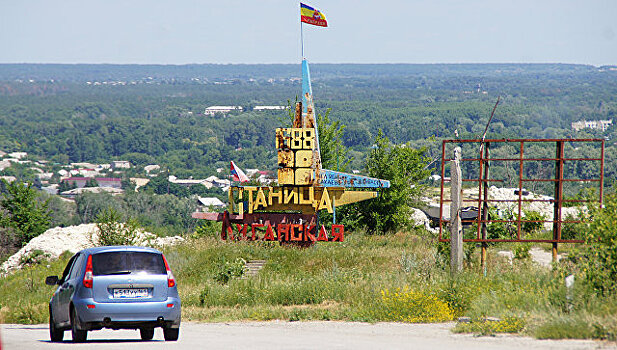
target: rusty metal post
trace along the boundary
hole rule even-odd
[[[522,227],[522,222],[521,224],[522,216],[522,206],[523,208],[522,199],[523,186],[524,170],[524,141],[520,141],[519,172],[519,184],[518,188],[519,192],[518,199],[517,224],[517,238],[519,241],[522,237],[521,233]]]
[[[457,273],[461,271],[463,266],[463,239],[462,224],[460,216],[460,209],[462,205],[462,175],[460,163],[461,161],[461,148],[457,146],[454,150],[454,158],[451,162],[451,192],[450,215],[450,255],[451,273]]]
[[[478,182],[478,196],[477,225],[476,239],[483,240],[486,238],[482,236],[482,231],[483,227],[481,223],[483,215],[482,214],[482,210],[483,206],[482,202],[483,198],[483,191],[484,189],[482,180],[484,173],[484,152],[485,144],[481,142],[480,149],[479,159]],[[483,270],[485,268],[486,256],[486,242],[483,241],[481,244],[481,266]]]
[[[490,177],[489,166],[490,166],[489,161],[490,156],[489,151],[490,143],[488,142],[484,146],[485,160],[483,180],[481,175],[480,179],[482,180],[483,190],[482,220],[482,228],[481,232],[483,241],[487,239],[487,224],[489,211],[488,200],[489,184],[488,182]],[[487,250],[488,244],[484,241],[481,245],[482,252],[481,261],[481,265],[484,273],[486,276],[486,262]]]
[[[600,169],[600,183],[599,196],[599,200],[600,208],[604,207],[603,206],[603,201],[604,169],[605,148],[605,141],[603,138],[601,142]]]
[[[553,239],[557,240],[561,239],[561,210],[563,198],[563,183],[564,151],[564,141],[556,141],[555,186],[553,226]],[[552,242],[552,260],[554,264],[558,261],[558,242]]]

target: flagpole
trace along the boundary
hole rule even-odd
[[[304,56],[304,48],[303,31],[303,24],[304,23],[300,22],[301,26],[301,47],[302,59],[306,58]]]

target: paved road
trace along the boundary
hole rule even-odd
[[[161,330],[157,328],[153,341],[141,342],[138,331],[116,331],[106,330],[89,332],[87,344],[73,344],[69,342],[70,332],[65,333],[65,343],[49,343],[48,325],[1,325],[2,349],[6,350],[19,349],[145,349],[329,349],[428,349],[432,350],[441,349],[510,349],[515,350],[540,349],[617,349],[614,343],[575,340],[551,341],[512,336],[482,337],[452,334],[449,330],[452,324],[407,324],[385,323],[374,324],[335,322],[291,322],[275,321],[269,322],[199,323],[186,322],[182,324],[179,342],[164,342]]]

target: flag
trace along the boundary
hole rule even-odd
[[[242,183],[247,182],[251,181],[249,179],[243,171],[238,167],[237,167],[233,161],[231,161],[231,177],[233,181],[238,181]]]
[[[301,22],[302,22],[318,26],[327,27],[327,23],[325,15],[320,11],[302,3],[300,3],[301,11]]]

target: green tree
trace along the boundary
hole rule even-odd
[[[51,217],[48,209],[48,205],[47,201],[41,202],[37,201],[37,191],[30,185],[25,185],[17,181],[10,183],[2,180],[6,189],[0,200],[0,205],[4,212],[0,214],[0,224],[5,227],[11,227],[15,229],[18,244],[23,245],[27,243],[33,238],[41,234],[50,227]]]
[[[342,139],[342,137],[346,126],[339,121],[330,121],[329,116],[331,109],[327,109],[325,115],[318,114],[317,126],[318,126],[320,152],[323,168],[340,171],[346,171],[347,167],[351,160],[349,159],[348,150],[344,145]]]
[[[93,178],[89,178],[86,183],[85,186],[86,187],[99,187],[98,182]]]
[[[410,222],[410,209],[415,199],[422,193],[424,186],[420,183],[427,178],[430,173],[426,168],[430,158],[426,157],[424,148],[417,150],[405,145],[393,145],[380,129],[374,145],[366,161],[366,170],[369,176],[390,181],[392,187],[380,191],[380,197],[358,203],[358,223],[366,228],[368,232],[382,234],[399,230],[409,226]]]
[[[583,273],[586,284],[594,289],[598,294],[613,294],[617,292],[617,193],[612,193],[607,195],[604,199],[603,207],[596,205],[591,208],[590,213],[591,220],[583,234],[585,243],[577,258],[582,262]]]
[[[77,187],[75,183],[76,182],[73,182],[69,183],[68,181],[64,180],[65,181],[61,181],[58,186],[58,193],[61,193],[69,190],[74,189]]]
[[[136,220],[130,218],[126,221],[122,220],[121,214],[112,207],[108,207],[100,212],[97,216],[96,225],[99,231],[96,241],[98,245],[106,246],[125,245],[133,245],[137,243],[139,226]]]

